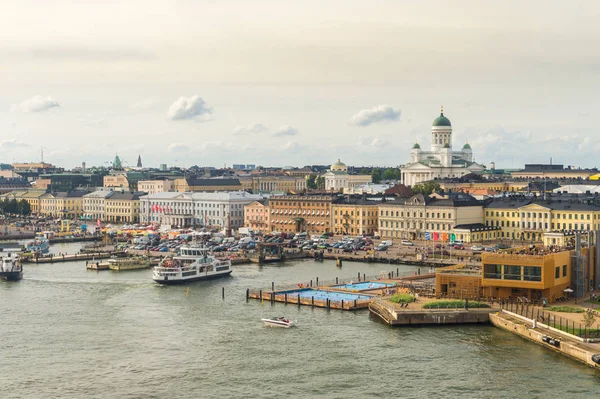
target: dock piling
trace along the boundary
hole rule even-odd
[[[287,303],[288,301],[288,295],[286,292],[284,295],[284,302]]]
[[[336,277],[336,285],[338,285],[339,284],[338,279],[338,277]]]
[[[224,301],[225,297],[225,287],[222,287],[222,298]]]
[[[399,277],[399,268],[397,268],[396,273],[396,277]]]
[[[250,301],[249,300],[249,290],[247,287],[246,292],[246,302]]]
[[[344,307],[344,300],[341,300],[341,308],[343,311]]]
[[[312,296],[311,299],[311,305],[314,309],[314,296]]]
[[[261,300],[262,302],[263,297],[262,293],[262,289],[260,290],[259,291],[259,297]]]
[[[298,300],[297,305],[298,303],[298,308],[300,308],[301,304],[301,297],[299,294],[297,298]]]
[[[272,282],[272,291],[274,291],[274,282]]]
[[[313,281],[311,278],[310,283],[310,284],[311,289],[313,285]]]
[[[327,310],[330,310],[330,299],[326,299],[326,304]]]
[[[316,277],[316,285],[318,288],[319,284],[319,279],[320,278]]]
[[[354,299],[354,310],[358,309],[357,308],[357,301],[358,300]]]
[[[363,281],[366,281],[366,274],[363,274]]]
[[[358,280],[360,283],[361,279],[361,275],[359,271],[358,273]]]

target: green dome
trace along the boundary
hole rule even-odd
[[[451,123],[449,119],[444,116],[443,112],[441,112],[440,116],[436,118],[433,122],[432,126],[434,127],[439,126],[446,126],[450,127],[451,125]]]
[[[471,146],[467,143],[463,146],[463,150],[468,149],[470,150],[471,148]]]
[[[419,144],[417,143],[415,143],[412,148],[413,149],[419,149],[421,148]]]

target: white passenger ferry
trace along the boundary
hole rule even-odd
[[[153,280],[158,283],[163,284],[175,284],[215,278],[227,276],[232,272],[230,260],[223,261],[217,260],[214,256],[210,254],[208,248],[193,246],[183,246],[180,250],[180,255],[163,259],[158,266],[154,267],[153,272]]]

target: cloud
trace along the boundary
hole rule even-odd
[[[379,105],[369,109],[365,109],[360,111],[351,117],[350,124],[363,127],[368,126],[375,123],[384,122],[395,121],[399,120],[401,114],[401,110],[394,110],[391,106],[385,105]]]
[[[232,131],[234,135],[238,135],[257,134],[267,131],[269,129],[264,125],[259,123],[255,123],[247,126],[236,126]]]
[[[24,101],[17,105],[13,106],[13,111],[18,111],[25,112],[29,113],[42,112],[49,110],[56,107],[60,107],[60,103],[55,100],[49,96],[45,97],[40,95],[36,95]]]
[[[77,61],[115,62],[132,60],[139,61],[149,61],[155,59],[155,55],[145,49],[130,47],[102,47],[90,45],[59,45],[57,46],[37,47],[30,50],[28,54],[14,54],[18,56],[31,56],[34,58],[53,61],[73,60]]]
[[[5,149],[12,149],[17,148],[28,147],[29,145],[21,141],[19,141],[14,138],[12,139],[4,140],[0,141],[0,148]]]
[[[168,152],[173,153],[182,153],[187,152],[189,151],[189,147],[186,144],[182,143],[173,143],[168,146]]]
[[[295,141],[291,140],[290,140],[282,146],[282,149],[287,152],[294,153],[296,153],[302,150],[302,145],[301,145]]]
[[[292,127],[288,125],[284,125],[275,130],[272,135],[276,137],[293,136],[297,135],[299,133],[298,129]]]
[[[168,119],[175,121],[178,120],[209,120],[209,115],[213,112],[207,105],[205,101],[198,95],[194,95],[188,98],[184,97],[181,97],[170,106],[167,115]]]
[[[359,146],[363,148],[376,149],[381,149],[387,146],[388,142],[384,139],[377,137],[360,137],[358,143]]]

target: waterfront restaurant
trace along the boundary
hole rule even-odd
[[[492,253],[482,253],[482,292],[484,297],[499,298],[526,298],[532,301],[540,301],[545,299],[547,303],[555,302],[557,298],[563,297],[565,289],[572,288],[571,251],[565,251],[544,254]]]

